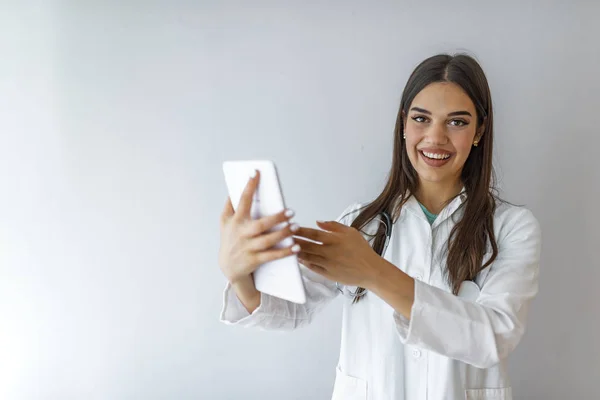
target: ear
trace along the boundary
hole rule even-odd
[[[477,130],[474,140],[475,143],[481,142],[480,141],[484,134],[485,133],[486,123],[487,118],[484,118],[484,119],[482,123]]]
[[[483,135],[485,130],[484,126],[483,126],[479,129],[478,129],[477,133],[476,133],[474,141],[478,142],[482,140],[481,139]]]

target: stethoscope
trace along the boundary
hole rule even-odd
[[[381,218],[378,218],[385,228],[385,234],[386,236],[384,244],[380,253],[378,251],[378,256],[384,257],[391,237],[392,231],[393,226],[391,217],[387,211],[382,211],[380,214]],[[352,299],[359,298],[363,296],[368,292],[364,289],[359,292],[359,288],[355,287],[353,289],[343,285],[341,285],[336,281],[336,287],[339,292],[343,295]]]

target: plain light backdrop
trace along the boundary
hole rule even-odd
[[[599,3],[591,1],[397,1],[393,2],[317,1],[230,2],[226,1],[0,1],[0,398],[10,400],[123,399],[329,399],[339,350],[341,298],[330,305],[310,327],[289,334],[229,328],[218,321],[225,282],[216,262],[219,243],[218,216],[227,197],[220,164],[226,159],[267,158],[277,161],[288,205],[296,210],[298,223],[314,227],[316,219],[334,219],[350,202],[371,200],[381,189],[391,161],[393,129],[402,89],[411,71],[421,60],[438,52],[468,51],[480,61],[490,81],[495,108],[495,160],[503,197],[530,208],[541,222],[544,238],[540,294],[533,305],[526,337],[511,358],[511,371],[517,399],[592,399],[597,393],[600,368],[599,212],[600,86]]]

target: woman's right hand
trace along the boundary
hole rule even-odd
[[[219,265],[225,276],[232,285],[248,280],[253,272],[263,263],[282,258],[297,253],[300,249],[299,245],[295,244],[282,248],[272,248],[278,243],[287,237],[291,237],[298,228],[298,224],[291,224],[290,220],[294,214],[291,210],[285,210],[279,213],[254,220],[251,217],[252,200],[260,179],[258,171],[257,170],[255,176],[249,180],[241,197],[237,210],[235,212],[229,198],[222,213],[220,222],[221,230],[221,237],[219,255]],[[284,223],[288,224],[280,230],[272,230],[278,225]]]

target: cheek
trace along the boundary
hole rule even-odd
[[[407,146],[408,153],[417,152],[415,148],[420,142],[424,136],[423,132],[423,128],[416,127],[412,124],[408,124],[404,131],[406,137],[405,141]]]
[[[410,122],[405,125],[405,127],[404,131],[407,137],[410,137],[415,138],[423,136],[426,129],[426,128],[424,124],[418,124],[414,122]]]
[[[405,144],[407,152],[408,155],[410,160],[414,161],[417,155],[417,151],[416,148],[419,143],[420,139],[414,135],[409,133],[406,134]]]
[[[472,148],[472,141],[469,137],[465,135],[465,136],[452,141],[452,143],[456,151],[457,159],[465,161],[468,157]]]

